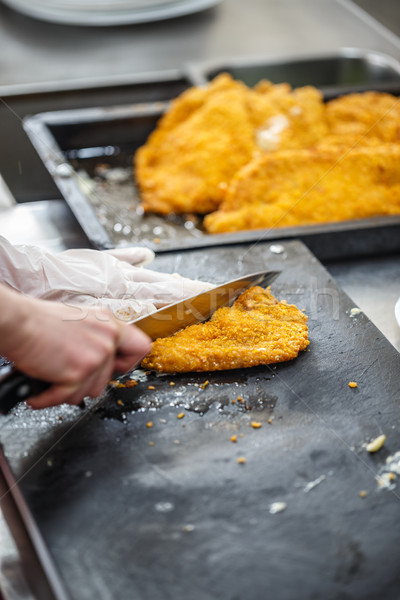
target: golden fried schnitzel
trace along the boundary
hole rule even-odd
[[[255,139],[258,150],[269,152],[277,151],[283,149],[306,148],[313,145],[329,133],[328,126],[325,116],[325,108],[322,95],[316,88],[309,86],[298,88],[292,91],[288,84],[275,85],[266,81],[261,81],[250,93],[249,108],[255,129]]]
[[[144,210],[162,214],[195,212],[205,214],[217,209],[223,198],[227,186],[238,169],[249,162],[256,151],[310,146],[327,133],[327,126],[324,120],[324,108],[320,92],[311,86],[292,91],[288,84],[275,85],[265,82],[252,89],[223,73],[205,87],[192,87],[171,103],[171,107],[161,119],[144,146],[138,149],[135,156],[135,177],[139,187]]]
[[[375,92],[365,92],[356,94],[350,94],[331,101],[326,104],[326,116],[330,133],[337,136],[353,135],[361,138],[365,136],[369,138],[376,138],[382,142],[400,143],[400,100],[393,95]]]
[[[371,144],[346,152],[342,146],[324,146],[294,151],[282,151],[260,156],[242,168],[233,179],[227,191],[226,199],[218,211],[206,216],[204,223],[207,230],[211,233],[229,232],[247,229],[286,227],[307,224],[339,221],[383,215],[400,214],[400,145],[394,144],[375,145]]]
[[[176,372],[209,371],[242,368],[286,361],[296,358],[300,350],[304,350],[309,344],[308,338],[307,317],[296,306],[280,302],[269,291],[257,286],[249,289],[240,296],[232,306],[218,309],[209,322],[189,326],[170,337],[157,339],[153,344],[151,351],[142,362],[143,368],[168,373]]]
[[[264,80],[252,89],[222,73],[206,86],[190,88],[174,101],[144,146],[137,151],[135,158],[135,173],[145,210],[163,214],[192,212],[205,215],[204,226],[209,233],[231,232],[246,229],[281,227],[396,214],[400,213],[398,165],[400,144],[400,100],[390,94],[371,92],[346,95],[324,104],[321,94],[317,89],[309,86],[293,90],[285,83],[276,85]]]

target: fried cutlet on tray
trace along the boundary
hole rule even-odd
[[[344,146],[331,146],[323,144],[319,147],[294,151],[282,151],[260,156],[241,169],[232,180],[225,200],[218,211],[206,216],[204,223],[209,233],[229,232],[248,229],[290,227],[299,225],[341,221],[379,216],[400,214],[400,144],[376,145],[372,142],[362,147],[355,146],[350,152]]]
[[[384,143],[400,143],[400,99],[390,94],[375,92],[365,92],[363,93],[351,94],[332,100],[326,104],[326,117],[330,134],[338,136],[344,136],[351,135],[361,137],[375,138]]]
[[[161,214],[193,212],[203,214],[216,210],[223,199],[228,184],[238,169],[250,161],[256,151],[273,150],[283,147],[308,147],[327,132],[322,97],[319,91],[309,86],[292,91],[288,84],[274,85],[266,81],[252,89],[222,73],[206,86],[190,88],[173,101],[170,108],[161,119],[145,144],[136,151],[134,162],[136,180],[138,184],[144,210]]]
[[[233,369],[286,361],[296,358],[300,350],[304,350],[309,344],[308,338],[307,317],[296,306],[280,302],[271,294],[270,290],[255,286],[243,293],[232,306],[218,309],[208,322],[192,325],[167,338],[159,338],[153,344],[151,351],[142,362],[142,368],[168,373],[179,372],[195,372]]]

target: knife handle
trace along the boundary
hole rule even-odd
[[[6,414],[15,406],[20,402],[37,395],[49,388],[52,384],[48,382],[28,376],[11,366],[8,366],[2,369],[3,375],[0,376],[0,414]]]
[[[31,377],[23,373],[10,365],[0,369],[0,414],[8,414],[11,409],[15,407],[18,403],[35,396],[43,392],[53,385],[53,383]],[[87,408],[83,398],[77,406],[81,409]]]

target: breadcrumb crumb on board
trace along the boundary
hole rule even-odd
[[[269,510],[270,514],[276,514],[283,511],[287,508],[287,504],[284,502],[274,502],[269,506]]]
[[[370,453],[374,453],[381,449],[383,446],[386,440],[386,435],[382,434],[370,442],[365,446],[366,450]]]

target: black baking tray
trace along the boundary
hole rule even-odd
[[[380,487],[376,478],[387,470],[387,458],[400,450],[400,379],[400,355],[363,313],[355,314],[354,304],[302,243],[279,241],[283,251],[277,255],[272,244],[226,246],[157,255],[152,268],[218,283],[263,268],[282,271],[271,287],[273,293],[305,310],[309,317],[310,347],[293,361],[279,365],[220,372],[158,376],[138,370],[129,375],[139,381],[134,388],[110,388],[102,398],[88,403],[84,412],[75,407],[57,407],[34,412],[21,407],[0,418],[0,437],[8,460],[29,509],[71,599],[90,600],[94,598],[192,600],[220,600],[273,598],[279,600],[352,598],[398,600],[400,544],[398,479],[387,487]],[[377,454],[368,454],[365,444],[384,432],[388,439]],[[275,502],[286,503],[285,511],[271,514]],[[263,424],[258,430],[251,427],[252,419]],[[351,389],[348,382],[356,381],[359,387]],[[238,457],[246,458],[246,464],[237,464]],[[238,442],[229,441],[236,433]]]
[[[168,100],[180,94],[192,84],[182,70],[155,71],[124,76],[90,79],[78,82],[62,82],[50,84],[35,85],[33,90],[25,86],[0,86],[0,128],[3,138],[13,142],[0,145],[0,154],[1,174],[16,201],[20,203],[45,200],[62,199],[62,195],[38,154],[27,137],[21,123],[26,116],[49,111],[79,109],[91,107],[95,104],[105,107],[119,104],[146,103],[162,100]]]
[[[329,99],[345,93],[375,89],[379,91],[388,91],[400,82],[400,64],[397,60],[386,54],[366,49],[352,48],[344,48],[337,52],[333,53],[276,59],[269,57],[255,57],[251,59],[240,57],[233,59],[214,59],[206,62],[189,64],[187,68],[188,77],[197,85],[204,85],[223,72],[228,73],[235,79],[239,80],[252,87],[262,79],[266,79],[276,84],[286,82],[293,87],[299,87],[305,85],[315,86],[323,92],[325,98]]]
[[[68,203],[88,238],[95,248],[101,249],[127,245],[143,244],[159,252],[241,242],[255,242],[279,238],[288,239],[301,239],[321,259],[341,258],[396,251],[400,249],[400,216],[381,217],[330,224],[248,231],[211,236],[202,229],[201,218],[194,215],[188,217],[145,215],[141,212],[139,195],[135,185],[133,169],[133,157],[136,149],[143,144],[168,106],[166,101],[41,113],[25,119],[24,128],[55,183]],[[329,93],[331,98],[335,87],[335,95],[358,89],[375,89],[384,81],[385,90],[395,94],[400,93],[400,66],[394,59],[372,52],[358,55],[352,57],[341,54],[323,58],[317,57],[289,62],[272,62],[270,68],[281,72],[282,80],[289,79],[290,72],[299,72],[298,83],[323,83],[319,78],[326,68],[325,82],[332,82]],[[241,71],[256,69],[257,77],[265,72],[258,64],[242,62]],[[348,77],[347,85],[343,85],[346,61],[350,61],[346,71],[358,73],[358,79]],[[99,173],[99,167],[104,163],[110,167],[107,181]],[[187,66],[188,78],[196,79],[193,69]],[[353,83],[350,91],[349,85],[350,79]],[[234,75],[241,74],[231,69]],[[204,65],[204,73],[209,73]]]

